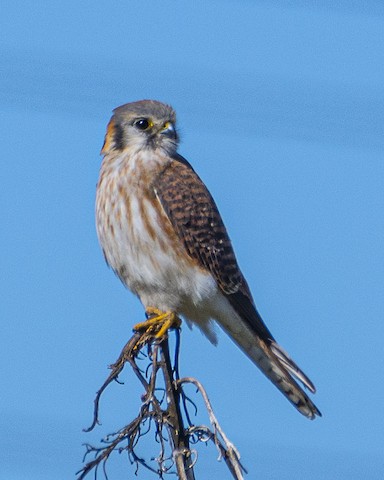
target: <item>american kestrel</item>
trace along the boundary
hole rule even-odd
[[[321,413],[296,381],[294,377],[314,394],[315,386],[276,342],[257,310],[247,283],[238,265],[231,242],[216,205],[209,191],[187,160],[177,153],[178,141],[175,112],[170,106],[153,100],[145,100],[126,104],[115,109],[108,126],[102,151],[103,158],[97,190],[96,207],[96,220],[98,237],[107,262],[127,288],[138,296],[148,315],[156,314],[155,320],[173,320],[179,316],[197,325],[215,343],[212,321],[217,322],[220,326],[255,364],[302,414],[311,419]]]

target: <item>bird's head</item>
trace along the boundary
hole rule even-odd
[[[176,152],[178,141],[178,135],[175,127],[176,119],[176,115],[174,111],[170,106],[154,100],[143,100],[123,105],[115,109],[112,117],[108,125],[104,143],[101,153],[105,155],[112,151],[121,152],[128,148],[133,148],[137,151],[144,149],[164,149],[168,155]]]

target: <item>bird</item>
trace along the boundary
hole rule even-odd
[[[213,344],[217,342],[214,325],[218,324],[234,342],[296,408],[305,417],[312,419],[322,415],[300,384],[314,394],[315,386],[275,339],[258,312],[247,282],[239,267],[229,236],[213,197],[190,163],[178,153],[179,135],[176,126],[176,113],[171,106],[156,100],[140,100],[116,107],[108,124],[101,153],[103,157],[96,192],[96,228],[99,241],[106,261],[125,286],[139,298],[149,319],[137,325],[136,329],[145,328],[146,322],[162,324],[159,334],[163,335],[169,328],[178,327],[181,317],[189,324],[196,324]]]

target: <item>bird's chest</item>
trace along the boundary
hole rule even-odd
[[[129,174],[117,175],[112,174],[101,176],[98,188],[96,206],[97,228],[99,239],[107,262],[126,285],[131,290],[140,295],[143,289],[148,290],[152,289],[159,290],[181,285],[194,268],[193,262],[188,256],[181,241],[177,238],[172,226],[152,188],[150,178],[140,177],[133,178]]]

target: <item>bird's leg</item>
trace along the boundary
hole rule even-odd
[[[150,334],[154,334],[154,338],[162,338],[167,332],[171,328],[179,328],[181,324],[180,318],[173,312],[163,312],[157,308],[149,307],[146,310],[146,314],[148,318],[145,322],[138,323],[134,327],[134,331],[145,330],[145,333]]]

